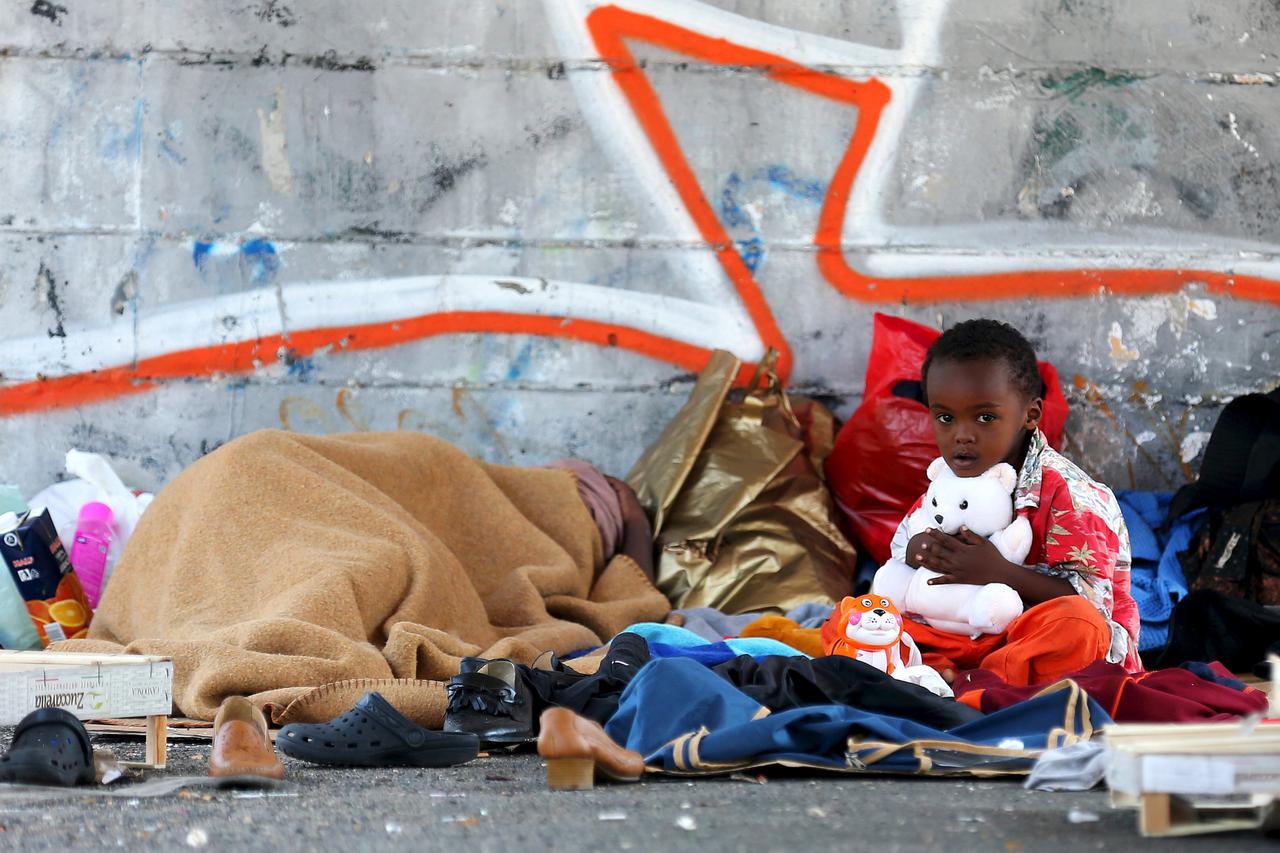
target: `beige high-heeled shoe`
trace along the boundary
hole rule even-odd
[[[597,778],[617,782],[634,782],[639,780],[644,770],[643,757],[638,753],[621,747],[608,736],[600,724],[582,717],[565,708],[549,708],[541,715],[538,742],[538,754],[546,760],[548,787],[553,790],[591,790]]]

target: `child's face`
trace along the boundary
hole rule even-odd
[[[977,476],[997,463],[1008,462],[1016,469],[1021,466],[1027,430],[1036,429],[1041,415],[1041,399],[1027,400],[1010,379],[1008,366],[1001,360],[984,359],[969,361],[943,361],[931,364],[926,379],[926,394],[930,409],[935,437],[940,453],[954,473],[961,477]]]

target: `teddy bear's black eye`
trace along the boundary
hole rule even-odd
[[[932,498],[932,505],[935,507],[937,507],[937,501],[935,497],[933,500]]]
[[[962,510],[967,510],[968,506],[968,502],[966,501],[962,501],[958,507]]]

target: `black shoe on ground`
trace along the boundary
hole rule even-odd
[[[355,707],[329,722],[320,724],[289,724],[280,730],[276,743],[278,751],[288,756],[321,765],[358,767],[447,767],[464,763],[477,757],[480,742],[473,736],[429,730],[419,726],[401,714],[376,691],[363,696]]]
[[[88,734],[81,721],[64,709],[47,708],[34,711],[26,715],[16,728],[10,748],[0,759],[0,781],[45,786],[69,786],[91,784],[95,779],[94,757]]]
[[[488,661],[470,672],[467,663],[476,659],[464,659],[464,669],[448,683],[448,703],[444,726],[445,732],[464,732],[477,735],[485,746],[515,746],[537,740],[531,698],[514,663],[504,659]]]

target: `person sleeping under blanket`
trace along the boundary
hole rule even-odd
[[[158,494],[137,528],[103,596],[86,640],[63,642],[58,650],[170,655],[175,661],[174,701],[181,715],[211,720],[225,696],[244,695],[267,709],[276,723],[328,721],[349,708],[368,691],[377,690],[420,726],[440,727],[446,703],[443,681],[457,673],[464,655],[531,662],[546,649],[560,654],[601,645],[633,622],[661,621],[671,608],[652,583],[649,523],[628,487],[579,462],[527,469],[483,463],[438,438],[407,432],[313,436],[267,430],[240,437],[194,463]]]

